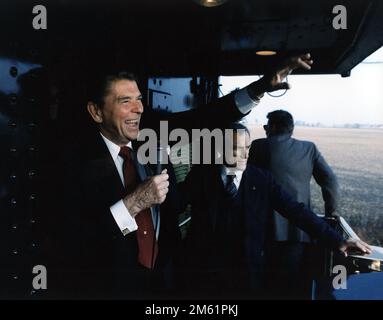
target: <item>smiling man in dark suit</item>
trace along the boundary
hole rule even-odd
[[[63,159],[53,174],[56,183],[49,191],[54,190],[53,210],[47,226],[51,248],[47,254],[54,258],[50,269],[50,291],[55,293],[57,297],[84,298],[123,298],[138,299],[162,296],[174,287],[174,268],[180,241],[177,216],[181,211],[171,168],[154,176],[148,165],[139,162],[132,143],[137,139],[140,127],[155,127],[161,118],[154,112],[144,111],[141,94],[135,77],[131,74],[123,72],[108,75],[95,82],[90,91],[87,109],[97,127],[97,132],[79,141],[69,150],[63,151]],[[309,70],[312,60],[308,54],[290,59],[280,68],[265,75],[262,79],[235,93],[226,96],[205,107],[186,112],[167,115],[169,130],[179,127],[184,129],[221,127],[224,123],[243,117],[256,105],[265,91],[272,91],[289,86],[282,80],[293,70],[301,67]],[[161,215],[158,214],[158,204],[161,204]]]

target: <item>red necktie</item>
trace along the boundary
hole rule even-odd
[[[148,208],[138,213],[135,217],[136,222],[138,226],[137,237],[139,251],[138,258],[138,262],[149,269],[153,269],[154,267],[158,252],[158,245],[155,239],[155,233],[150,209]],[[132,192],[137,187],[139,180],[135,166],[131,156],[131,149],[125,146],[120,149],[119,155],[124,159],[123,167],[123,171],[125,183],[125,188],[128,194]]]

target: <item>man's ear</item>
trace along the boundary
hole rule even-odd
[[[103,121],[102,112],[101,110],[95,102],[89,101],[87,104],[87,109],[89,113],[93,119],[96,123],[101,124]]]

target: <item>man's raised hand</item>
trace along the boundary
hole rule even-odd
[[[312,66],[313,61],[309,52],[305,54],[291,57],[285,60],[282,64],[275,68],[271,71],[266,73],[261,79],[253,83],[248,86],[248,90],[251,97],[255,99],[262,97],[265,92],[271,92],[283,89],[290,89],[290,85],[285,81],[286,77],[290,74],[296,69],[301,68],[306,70],[310,70]]]
[[[132,217],[134,217],[140,212],[145,209],[149,208],[154,205],[159,204],[165,201],[167,194],[169,190],[169,177],[165,168],[160,175],[156,175],[139,184],[137,188],[130,194],[126,196],[123,200],[124,203]]]
[[[270,92],[282,89],[290,89],[290,85],[286,82],[284,82],[285,78],[295,70],[301,68],[306,70],[310,70],[313,63],[310,53],[308,53],[303,55],[295,56],[289,58],[273,71],[267,74],[263,77],[264,81],[265,89],[266,92]]]

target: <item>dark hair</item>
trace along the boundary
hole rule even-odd
[[[294,129],[294,121],[292,115],[288,112],[284,110],[278,110],[268,113],[267,117],[268,119],[268,126],[267,124],[268,129],[268,133],[275,134],[279,134],[292,133]]]
[[[138,83],[138,79],[135,74],[130,72],[121,71],[119,72],[105,74],[100,76],[96,76],[92,79],[90,79],[87,91],[87,97],[88,101],[92,101],[102,108],[104,104],[104,99],[109,92],[111,84],[116,81],[123,80],[127,80],[134,81]]]
[[[232,123],[226,128],[229,129],[233,130],[234,133],[236,133],[240,130],[244,130],[249,136],[250,138],[250,132],[248,128],[244,125],[242,123],[234,122],[236,123]]]

